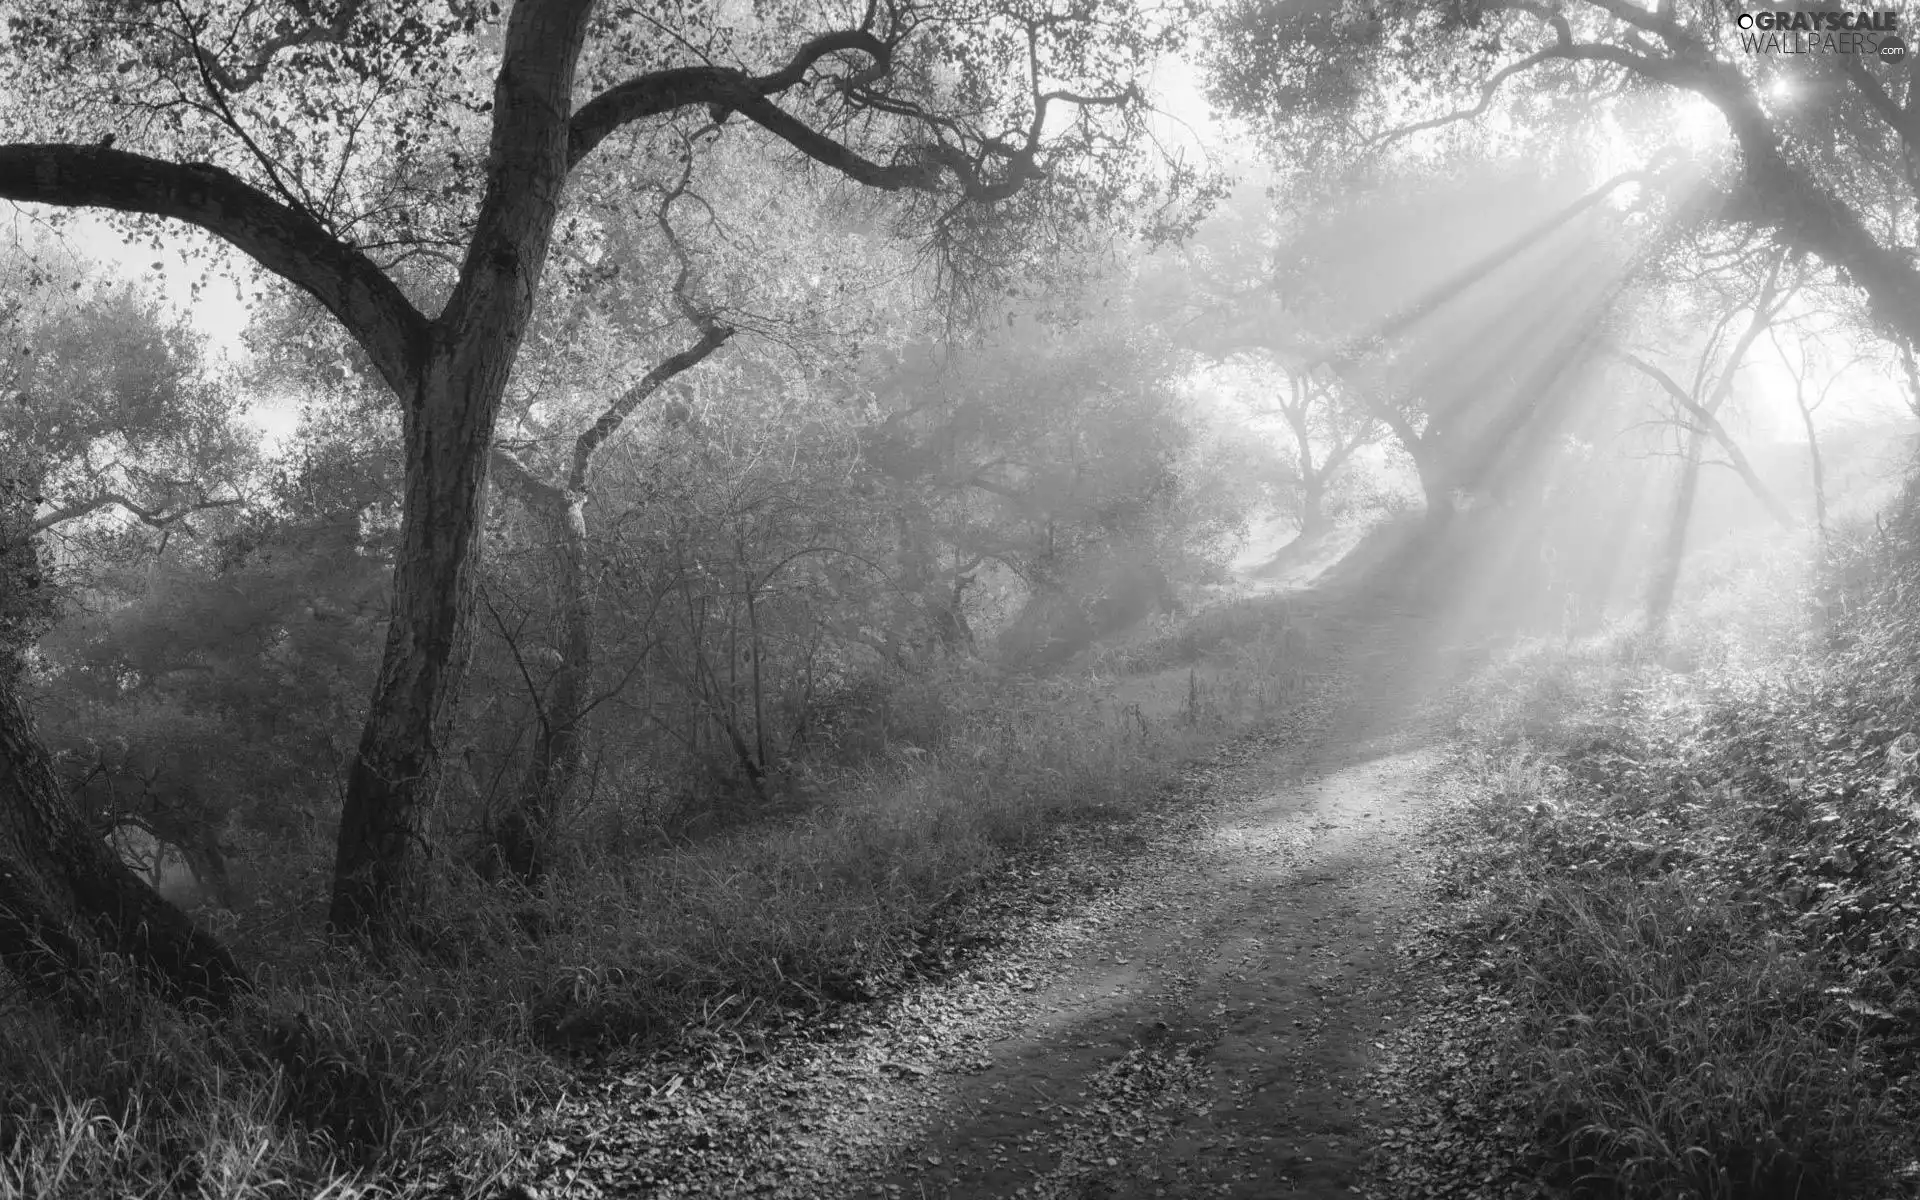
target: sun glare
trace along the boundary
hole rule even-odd
[[[1672,126],[1674,137],[1683,149],[1696,155],[1707,153],[1719,149],[1728,138],[1729,131],[1724,118],[1719,109],[1708,100],[1692,93],[1681,93],[1675,98]]]

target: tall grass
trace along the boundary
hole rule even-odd
[[[1917,1063],[1900,1023],[1920,1012],[1911,945],[1920,945],[1919,821],[1893,821],[1887,806],[1910,805],[1915,777],[1890,772],[1887,751],[1907,718],[1893,716],[1920,655],[1920,642],[1875,634],[1886,614],[1858,605],[1841,652],[1826,649],[1808,615],[1816,588],[1788,555],[1759,571],[1753,559],[1713,575],[1665,637],[1650,639],[1630,624],[1588,640],[1520,643],[1475,681],[1464,702],[1461,771],[1475,795],[1473,848],[1456,871],[1479,901],[1469,935],[1513,1006],[1495,1034],[1500,1059],[1483,1086],[1506,1089],[1507,1110],[1530,1114],[1521,1135],[1538,1175],[1577,1197],[1819,1198],[1903,1194],[1900,1173],[1912,1166],[1915,1098],[1902,1083]]]
[[[326,947],[306,931],[321,899],[322,861],[282,864],[284,878],[304,881],[229,930],[259,969],[260,993],[220,1022],[155,1006],[123,979],[102,980],[109,1015],[84,1026],[8,991],[0,1003],[0,1200],[64,1196],[354,1196],[422,1191],[440,1179],[484,1180],[510,1160],[512,1120],[565,1085],[574,1052],[745,1036],[776,1014],[805,1014],[882,993],[899,977],[943,905],[992,876],[1014,850],[1039,844],[1059,820],[1088,812],[1119,819],[1152,802],[1180,764],[1290,702],[1313,646],[1282,610],[1269,604],[1203,618],[1206,631],[1181,642],[1184,667],[1158,677],[1125,674],[1125,662],[1039,680],[975,670],[897,681],[854,742],[867,750],[796,765],[801,802],[699,838],[635,838],[628,826],[653,820],[642,799],[601,798],[579,818],[570,857],[546,894],[536,897],[444,868],[437,937],[410,958],[376,965]]]

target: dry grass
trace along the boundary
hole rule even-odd
[[[228,931],[260,970],[260,995],[222,1023],[155,1006],[118,979],[102,983],[115,1000],[107,1019],[82,1026],[10,993],[0,1003],[0,1200],[66,1196],[346,1197],[419,1191],[447,1163],[471,1181],[506,1163],[510,1122],[568,1079],[568,1052],[665,1041],[750,1036],[757,1024],[883,991],[897,976],[943,904],[993,876],[1010,852],[1036,842],[1054,822],[1086,811],[1117,818],[1154,801],[1179,765],[1263,718],[1299,685],[1299,663],[1311,648],[1281,607],[1269,603],[1200,618],[1197,632],[1170,634],[1188,667],[1154,678],[1114,674],[1128,662],[1039,681],[972,672],[900,682],[863,736],[864,758],[801,765],[805,803],[705,838],[617,855],[620,804],[600,803],[578,826],[573,860],[548,895],[535,898],[448,872],[433,953],[377,967],[327,949],[309,935],[323,863],[283,864],[284,878],[306,880]]]
[[[1674,630],[1657,644],[1625,628],[1585,641],[1518,644],[1468,689],[1462,771],[1476,795],[1474,844],[1455,876],[1477,900],[1477,915],[1463,934],[1512,1008],[1495,1033],[1500,1061],[1485,1077],[1489,1104],[1526,1115],[1520,1133],[1533,1173],[1571,1196],[1817,1199],[1904,1193],[1898,1178],[1910,1159],[1915,1099],[1898,1082],[1913,1065],[1889,1015],[1914,986],[1903,959],[1874,957],[1902,937],[1901,899],[1917,903],[1897,829],[1885,822],[1884,754],[1859,712],[1845,709],[1879,672],[1897,690],[1917,647],[1875,643],[1871,654],[1826,656],[1811,638],[1800,562],[1783,557],[1770,566],[1752,558],[1709,577]],[[1822,906],[1839,910],[1846,936],[1834,934]]]

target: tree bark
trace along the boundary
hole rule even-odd
[[[667,383],[696,366],[725,345],[735,332],[695,306],[686,293],[691,267],[667,220],[672,205],[687,185],[688,174],[683,174],[680,185],[664,198],[656,216],[661,230],[682,264],[673,292],[685,315],[701,329],[698,340],[662,360],[610,403],[597,420],[576,437],[563,483],[543,481],[512,452],[495,447],[493,461],[511,487],[548,530],[560,663],[540,701],[539,727],[528,768],[507,812],[493,829],[493,849],[505,869],[529,887],[538,886],[549,868],[556,833],[572,788],[585,767],[584,725],[593,670],[595,606],[585,511],[597,453],[639,406]]]
[[[417,380],[402,396],[407,480],[389,626],[380,673],[344,801],[328,925],[332,933],[378,942],[410,931],[425,901],[425,819],[437,790],[440,757],[468,662],[475,559],[494,427],[512,364],[528,327],[571,159],[568,117],[590,4],[583,0],[513,5],[496,85],[486,188],[459,281],[432,329]]]
[[[90,995],[85,976],[99,965],[102,950],[124,957],[160,995],[175,1003],[198,1002],[224,1009],[249,985],[228,951],[153,890],[90,831],[61,788],[18,689],[17,666],[0,665],[0,963],[29,986],[85,1003]]]
[[[1315,470],[1306,473],[1303,479],[1302,501],[1298,532],[1298,538],[1304,542],[1328,532],[1332,523],[1326,512],[1327,474],[1324,470]]]
[[[338,839],[329,927],[336,934],[382,939],[406,932],[425,900],[425,820],[439,783],[439,761],[469,658],[474,552],[480,530],[488,447],[512,356],[513,341],[437,353],[424,382],[407,404],[405,438],[408,469],[390,619],[380,674],[348,783]]]

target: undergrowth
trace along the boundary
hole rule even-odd
[[[1149,635],[1084,672],[1039,680],[968,671],[901,683],[863,738],[871,753],[798,765],[804,803],[703,836],[630,852],[617,802],[584,813],[569,863],[541,897],[442,868],[439,928],[417,953],[375,964],[327,946],[312,934],[324,895],[324,861],[287,865],[284,888],[254,913],[228,916],[222,930],[257,971],[259,991],[226,1017],[185,1014],[152,1003],[125,979],[101,979],[107,1014],[84,1024],[12,991],[0,999],[0,1200],[74,1196],[337,1197],[425,1193],[455,1177],[474,1192],[511,1160],[513,1119],[564,1088],[584,1055],[650,1046],[736,1044],[882,994],[908,970],[944,908],[992,876],[1010,854],[1031,852],[1059,821],[1087,813],[1118,820],[1152,802],[1180,765],[1264,718],[1297,687],[1308,644],[1281,607],[1269,603],[1202,617],[1193,632]],[[1120,676],[1138,665],[1185,664],[1167,678]]]
[[[1911,495],[1888,536],[1844,545],[1812,589],[1748,580],[1747,603],[1715,594],[1662,640],[1629,631],[1519,646],[1477,680],[1465,702],[1459,772],[1472,796],[1468,848],[1450,868],[1449,883],[1472,915],[1453,937],[1500,1012],[1483,1023],[1492,1058],[1470,1077],[1484,1108],[1505,1114],[1511,1185],[1571,1197],[1825,1198],[1913,1195],[1920,1180],[1913,1079],[1920,1062],[1920,739],[1911,697],[1920,662],[1920,622],[1909,599],[1920,580],[1920,514]]]

